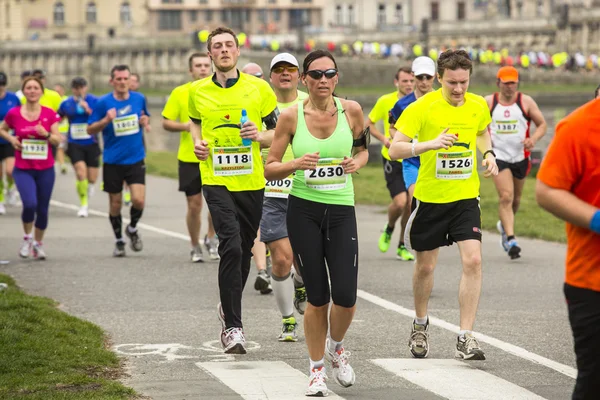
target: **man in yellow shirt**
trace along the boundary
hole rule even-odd
[[[405,158],[420,155],[421,164],[414,192],[413,211],[407,224],[405,240],[408,246],[416,251],[415,271],[413,277],[413,290],[416,314],[409,341],[409,348],[414,358],[425,358],[429,352],[429,322],[427,314],[428,301],[433,287],[434,271],[440,247],[458,243],[463,269],[459,290],[460,330],[457,340],[455,357],[467,360],[484,360],[485,356],[472,332],[481,290],[482,278],[481,245],[481,217],[479,203],[479,177],[477,171],[476,150],[483,154],[484,177],[497,176],[498,171],[488,129],[491,119],[485,98],[467,92],[473,62],[464,50],[448,50],[440,55],[438,62],[438,78],[442,89],[426,94],[408,106],[395,125],[397,132],[388,153],[392,159]],[[418,143],[412,139],[418,136]]]
[[[69,122],[67,118],[63,118],[59,125],[59,131],[63,137],[63,141],[58,145],[57,154],[57,159],[61,172],[63,175],[67,173],[67,167],[65,163],[65,153],[67,146],[67,138],[69,131]],[[64,86],[61,84],[56,84],[54,88],[57,93],[61,96],[61,103],[68,99]]]
[[[396,224],[406,208],[407,198],[407,190],[403,176],[402,160],[392,161],[387,153],[391,143],[389,119],[389,114],[397,101],[408,94],[412,93],[415,79],[411,67],[401,67],[397,72],[394,81],[397,90],[380,97],[368,117],[366,123],[372,135],[382,142],[382,151],[384,174],[388,190],[392,200],[388,208],[388,221],[379,240],[379,248],[381,252],[386,253],[390,247],[391,237]],[[414,256],[405,248],[403,237],[404,227],[403,225],[397,251],[397,258],[406,261],[414,260]],[[384,134],[380,133],[375,125],[379,120],[383,120]]]
[[[192,247],[191,262],[203,262],[204,258],[200,242],[201,220],[201,214],[203,202],[202,191],[202,183],[200,172],[199,162],[194,153],[194,143],[189,132],[191,123],[188,112],[189,89],[193,82],[211,76],[211,62],[207,55],[199,53],[193,53],[188,60],[189,70],[192,80],[183,85],[176,87],[171,93],[162,113],[163,119],[162,125],[165,130],[172,132],[180,132],[180,142],[178,154],[179,191],[184,192],[187,200],[187,210],[186,221]],[[209,213],[207,220],[208,224],[208,233],[204,242],[211,259],[215,260],[219,259],[217,247],[218,243],[213,227],[211,218]]]
[[[210,33],[207,42],[208,53],[216,70],[213,76],[195,82],[190,86],[189,115],[192,122],[190,131],[195,143],[194,151],[199,160],[205,198],[210,210],[219,240],[219,288],[221,302],[218,306],[218,314],[222,327],[220,339],[225,353],[246,354],[241,309],[242,293],[250,271],[251,251],[261,220],[265,180],[260,148],[270,147],[278,117],[277,100],[273,91],[266,81],[239,71],[236,67],[240,51],[238,40],[234,32],[229,28],[219,27]],[[265,124],[267,131],[259,131],[257,127]]]

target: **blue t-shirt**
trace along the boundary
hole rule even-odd
[[[417,100],[414,90],[412,93],[399,99],[394,106],[390,111],[389,116],[389,122],[392,127],[400,117],[402,113],[409,105]],[[407,158],[402,161],[419,167],[420,167],[420,156],[415,157]]]
[[[143,133],[143,129],[139,123],[140,118],[143,114],[150,116],[147,109],[145,97],[141,94],[136,92],[129,92],[129,98],[126,100],[116,100],[112,92],[99,98],[88,120],[88,125],[102,120],[106,115],[108,110],[116,108],[116,118],[102,130],[104,143],[103,160],[106,164],[128,165],[135,164],[145,159],[145,151]]]
[[[61,117],[66,117],[69,122],[69,126],[68,143],[75,143],[81,145],[88,145],[97,143],[97,139],[95,135],[88,135],[86,131],[89,117],[83,108],[79,104],[79,100],[77,100],[72,96],[61,103],[58,113]],[[93,95],[87,94],[84,99],[88,104],[89,108],[93,110],[97,102],[97,98]]]
[[[9,110],[16,106],[21,105],[19,98],[14,93],[6,91],[4,98],[0,98],[0,121],[3,121],[5,117]],[[0,145],[7,144],[9,142],[0,137]]]

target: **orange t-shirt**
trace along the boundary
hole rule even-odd
[[[542,182],[551,187],[568,191],[587,203],[600,209],[600,98],[586,104],[576,110],[558,124],[555,136],[543,161],[537,177]],[[567,223],[567,244],[566,283],[576,287],[600,291],[600,234],[595,233],[590,230]]]

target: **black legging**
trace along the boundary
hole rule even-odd
[[[287,228],[290,242],[305,284],[308,302],[317,308],[330,303],[330,292],[326,262],[329,270],[331,285],[331,298],[336,305],[348,308],[353,307],[356,302],[358,267],[358,242],[355,210],[353,206],[333,205],[320,203],[306,200],[290,195],[288,200],[287,221]]]

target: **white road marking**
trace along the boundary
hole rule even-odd
[[[523,348],[477,332],[474,332],[478,340],[489,344],[511,354],[526,360],[545,366],[573,379],[577,378],[577,372],[576,368],[568,366],[531,352]],[[414,310],[409,309],[362,290],[359,289],[357,293],[358,297],[364,300],[388,310],[392,311],[410,318],[414,318]],[[189,240],[189,236],[179,233],[170,231],[145,224],[139,222],[138,227],[171,237],[187,241]],[[444,320],[429,315],[430,324],[440,327],[454,333],[458,333],[461,328]],[[76,211],[80,208],[75,205],[52,200],[51,203],[54,206]],[[108,218],[108,214],[90,209],[88,214]],[[126,223],[130,220],[122,218]]]
[[[492,400],[543,400],[545,399],[519,386],[486,372],[471,367],[465,362],[449,359],[378,359],[370,361],[388,371],[440,396],[450,400],[477,400],[481,399]]]
[[[195,363],[198,367],[203,369],[226,385],[246,400],[306,400],[307,398],[304,394],[308,384],[308,377],[301,372],[282,361],[256,361],[252,362],[239,361],[235,362],[205,362]],[[330,399],[343,400],[343,397],[336,396],[330,389],[328,398]],[[330,379],[328,385],[329,390],[333,384],[333,379]]]

